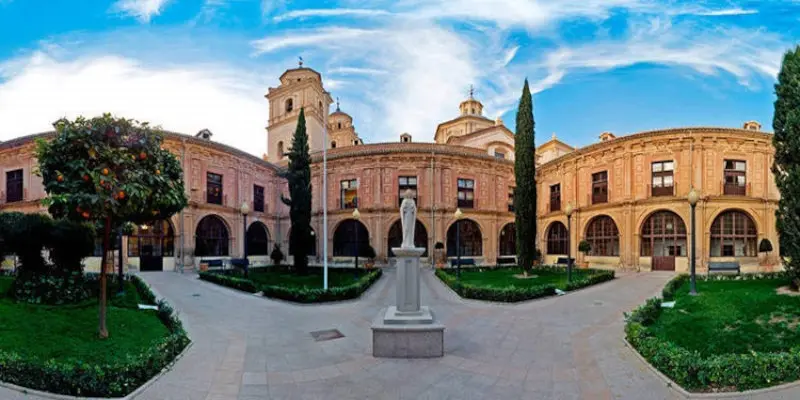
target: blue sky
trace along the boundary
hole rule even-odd
[[[263,96],[285,69],[295,67],[299,55],[307,65],[322,73],[326,89],[341,100],[341,107],[354,117],[357,130],[365,142],[395,141],[403,131],[411,133],[417,141],[431,141],[437,123],[457,116],[458,105],[473,84],[489,118],[501,116],[512,129],[523,79],[528,78],[534,93],[537,144],[548,140],[553,132],[568,143],[581,146],[592,143],[602,131],[626,134],[644,130],[683,126],[740,126],[745,120],[758,120],[771,131],[773,86],[783,52],[800,42],[800,0],[745,1],[741,0],[379,0],[375,1],[215,0],[0,0],[0,140],[50,129],[50,124],[60,116],[94,115],[105,111],[158,124],[163,128],[192,134],[206,127],[215,133],[214,139],[258,155],[265,151],[268,105]]]

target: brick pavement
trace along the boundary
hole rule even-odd
[[[616,280],[563,296],[517,304],[495,304],[461,299],[439,282],[428,269],[422,273],[422,299],[445,324],[445,358],[424,360],[375,359],[371,355],[370,323],[380,309],[393,302],[395,273],[391,269],[359,300],[324,305],[298,305],[261,298],[198,280],[195,275],[170,272],[145,273],[141,275],[178,310],[195,344],[174,368],[136,398],[143,400],[366,399],[667,399],[679,398],[622,344],[622,314],[659,292],[671,275],[663,273],[626,274]],[[345,337],[316,343],[309,332],[337,328]],[[757,399],[799,398],[796,392],[787,391],[763,396]],[[0,399],[32,398],[0,388]]]

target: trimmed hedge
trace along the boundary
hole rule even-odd
[[[319,288],[293,288],[271,285],[261,285],[248,279],[232,275],[228,271],[214,272],[200,272],[200,279],[247,292],[254,293],[261,291],[265,297],[275,298],[300,303],[316,303],[346,300],[357,298],[382,276],[382,269],[374,269],[350,285],[333,287],[326,290]]]
[[[435,275],[462,297],[479,300],[501,302],[516,302],[556,295],[556,286],[552,284],[545,284],[537,286],[525,286],[521,287],[513,286],[501,288],[482,286],[467,283],[459,282],[457,277],[442,269],[436,269]],[[574,280],[567,285],[567,292],[614,279],[615,274],[614,270],[606,270],[588,269],[589,275]],[[551,266],[540,266],[533,269],[551,272],[565,272],[566,268]],[[505,266],[499,268],[515,268]],[[478,269],[487,267],[474,267]]]
[[[657,337],[647,329],[661,314],[661,298],[653,298],[626,316],[625,334],[628,342],[657,369],[684,388],[691,390],[716,391],[748,390],[772,386],[800,379],[800,345],[793,347],[787,351],[777,352],[752,352],[744,354],[728,354],[705,356],[696,351],[692,351]],[[729,276],[722,275],[709,277],[697,275],[697,280],[750,280],[787,278],[784,272],[776,273],[758,273]],[[665,286],[663,294],[674,298],[674,293],[688,280],[688,276],[682,275],[673,279]]]
[[[50,360],[44,362],[25,359],[17,353],[0,350],[0,380],[17,385],[32,389],[67,395],[93,397],[122,397],[127,395],[169,366],[190,342],[184,328],[171,307],[163,300],[158,302],[158,317],[170,331],[170,335],[162,339],[153,346],[136,355],[128,356],[125,360],[111,364],[90,364],[75,360],[58,361]],[[130,278],[137,289],[141,298],[154,300],[155,296],[146,284],[137,275]]]

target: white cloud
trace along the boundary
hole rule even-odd
[[[163,9],[170,0],[118,0],[112,7],[113,11],[121,13],[125,15],[139,19],[143,23],[148,23],[152,17],[160,14]]]
[[[334,8],[330,9],[304,9],[291,11],[273,18],[274,22],[279,22],[287,20],[297,19],[311,17],[324,17],[343,16],[370,17],[390,15],[392,14],[388,11],[377,9],[363,9],[341,8]]]
[[[251,43],[255,50],[256,55],[290,47],[308,46],[312,46],[324,44],[331,45],[346,45],[346,42],[354,40],[358,38],[377,33],[376,31],[353,28],[332,27],[305,32],[293,32],[284,36],[270,37],[252,41]]]
[[[738,8],[724,9],[712,10],[698,11],[694,13],[695,15],[708,16],[727,16],[744,15],[748,15],[757,14],[759,10],[751,9],[743,9],[736,7]]]
[[[336,68],[328,69],[326,73],[331,74],[354,75],[384,75],[388,73],[388,71],[380,69],[371,68],[351,67],[338,67]]]
[[[41,51],[0,64],[0,140],[52,129],[51,123],[61,117],[94,116],[106,112],[159,125],[164,129],[191,135],[206,127],[215,134],[213,140],[230,145],[256,155],[260,155],[266,150],[266,135],[263,128],[268,120],[268,105],[263,96],[268,84],[262,76],[224,65],[203,64],[174,65],[163,67],[115,55],[97,56],[86,56],[66,61],[59,60]],[[270,77],[277,76],[278,71],[263,71]]]

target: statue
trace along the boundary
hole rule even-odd
[[[403,200],[400,207],[400,212],[402,232],[403,242],[402,240],[401,248],[414,248],[414,238],[416,219],[416,213],[417,211],[415,203],[413,199],[413,192],[408,189],[403,194]]]

